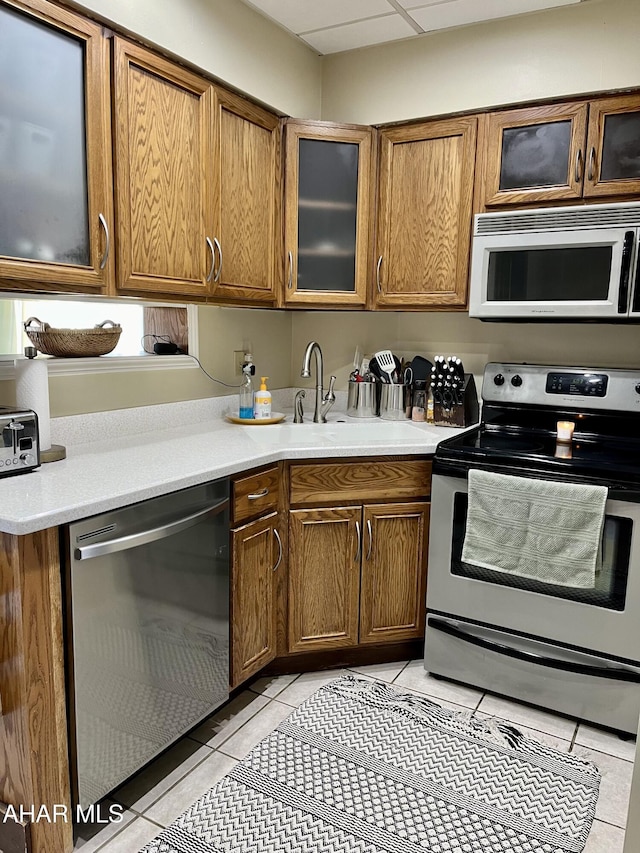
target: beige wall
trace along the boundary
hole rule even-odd
[[[225,82],[270,106],[280,113],[300,117],[319,118],[321,95],[321,59],[308,47],[238,0],[95,0],[84,0],[76,5],[96,15],[120,29],[124,29],[169,52],[185,59]]]
[[[326,378],[333,373],[338,377],[336,388],[346,390],[356,345],[369,355],[381,348],[390,348],[399,356],[411,357],[420,354],[430,359],[436,354],[450,355],[455,354],[462,358],[468,372],[474,372],[479,382],[486,361],[506,361],[598,367],[632,367],[640,370],[640,334],[637,326],[539,323],[527,324],[481,322],[463,314],[450,312],[436,313],[361,313],[305,312],[294,316],[292,335],[292,378],[295,384],[305,385],[305,380],[298,379],[304,348],[309,340],[316,339],[323,349]]]
[[[290,386],[291,314],[278,311],[235,309],[209,306],[198,309],[200,360],[208,373],[235,386],[241,380],[234,375],[234,350],[251,348],[258,374],[270,376],[269,386],[275,389]],[[50,407],[52,417],[202,398],[237,393],[237,389],[213,383],[197,366],[193,369],[106,373],[71,376],[50,376]],[[14,381],[2,381],[0,385],[0,405],[13,405],[15,401]]]
[[[588,0],[578,5],[431,34],[400,42],[324,57],[322,117],[327,120],[376,124],[523,101],[640,85],[640,51],[637,44],[640,27],[640,0]]]

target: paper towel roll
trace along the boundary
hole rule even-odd
[[[32,358],[16,359],[16,406],[34,410],[38,417],[40,451],[50,450],[51,446],[51,438],[49,392],[47,363],[45,359]]]

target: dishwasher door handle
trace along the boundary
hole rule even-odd
[[[217,515],[227,507],[229,500],[225,498],[214,504],[192,514],[160,526],[109,540],[74,549],[74,557],[78,560],[84,560],[106,555],[129,549],[163,539],[179,533],[197,524],[210,515]]]

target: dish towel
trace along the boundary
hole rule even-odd
[[[469,476],[467,525],[462,554],[463,562],[552,584],[572,587],[593,588],[599,559],[607,493],[607,487],[525,478],[471,469]]]

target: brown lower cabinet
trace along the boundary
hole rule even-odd
[[[422,460],[393,462],[318,463],[291,466],[291,501],[316,502],[320,495],[343,494],[345,502],[353,505],[292,508],[289,512],[288,618],[288,653],[327,650],[365,644],[403,641],[421,637],[424,632],[429,504],[430,463]],[[415,500],[392,500],[398,497],[407,498],[407,490]],[[376,499],[375,503],[364,503],[367,498]]]
[[[279,513],[275,512],[233,530],[231,535],[232,547],[231,628],[231,686],[233,689],[275,658],[276,642],[275,575],[282,561],[282,547],[277,528]]]
[[[280,467],[274,466],[243,474],[234,480],[232,486],[231,575],[230,620],[231,662],[230,685],[233,689],[271,662],[276,654],[276,590],[279,570],[284,570],[282,538],[278,530],[280,491]]]

